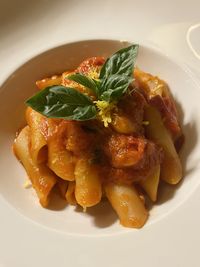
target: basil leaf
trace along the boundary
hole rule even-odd
[[[133,72],[135,62],[138,51],[138,45],[132,45],[130,46],[122,49],[117,52],[109,58],[107,60],[103,66],[100,72],[100,80],[101,82],[99,90],[100,98],[106,101],[110,101],[119,100],[119,99],[126,91],[131,82],[132,82]]]
[[[138,45],[135,44],[128,47],[122,49],[118,51],[109,58],[108,58],[101,69],[99,78],[102,79],[106,79],[110,76],[114,74],[123,74],[129,76],[131,76],[133,71],[133,69],[137,55],[138,51]]]
[[[111,76],[110,77],[102,82],[102,87],[104,88],[104,92],[101,94],[100,99],[108,102],[115,101],[119,100],[121,97],[125,92],[130,83],[132,82],[133,78],[131,78],[125,75],[120,75],[116,74]]]
[[[74,81],[90,89],[94,92],[97,97],[98,95],[98,88],[96,84],[95,80],[92,79],[87,76],[86,76],[82,74],[76,73],[78,74],[73,74],[68,76],[67,79]]]
[[[79,120],[79,121],[92,119],[96,117],[97,112],[95,107],[93,103],[90,98],[76,90],[72,88],[62,86],[51,86],[46,88],[27,100],[26,104],[38,112],[45,116],[49,118],[60,118],[68,120]]]

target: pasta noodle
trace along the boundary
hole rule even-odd
[[[90,159],[87,157],[85,157],[77,161],[75,169],[75,177],[76,183],[75,192],[75,196],[78,203],[80,205],[84,208],[93,206],[100,202],[102,194],[100,178],[99,176],[98,169],[96,169],[94,165],[90,163]]]
[[[28,175],[34,188],[36,191],[41,204],[44,207],[48,206],[49,200],[49,195],[52,189],[56,183],[56,177],[53,172],[50,171],[48,167],[44,164],[43,163],[39,164],[34,163],[31,157],[29,148],[30,142],[30,130],[29,126],[26,126],[20,133],[16,139],[15,143],[14,144],[14,151],[16,155],[20,160],[25,168]]]
[[[176,151],[171,137],[170,134],[164,125],[162,121],[161,117],[159,113],[154,107],[150,106],[148,106],[145,110],[145,118],[148,122],[149,120],[149,125],[146,126],[146,132],[147,136],[158,143],[163,148],[164,152],[163,163],[162,161],[161,168],[161,177],[162,179],[170,184],[177,184],[182,178],[182,168],[180,160]]]
[[[129,118],[123,115],[115,115],[112,122],[112,125],[115,131],[119,133],[126,134],[130,134],[135,132],[135,129],[133,124]]]
[[[141,228],[144,224],[146,221],[148,217],[148,213],[136,190],[133,186],[122,185],[112,184],[107,184],[105,187],[106,194],[112,206],[116,212],[119,217],[120,221],[123,226],[128,227]]]
[[[63,77],[55,75],[50,78],[42,79],[43,80],[38,80],[36,83],[37,87],[41,90],[49,86],[57,85],[61,84],[62,78]]]
[[[41,132],[40,127],[43,122],[44,118],[42,115],[30,108],[27,108],[26,115],[27,122],[30,128],[30,150],[31,156],[34,162],[37,163],[41,163],[46,161],[47,149],[47,143],[42,133]]]
[[[75,179],[74,172],[74,165],[72,153],[66,149],[65,144],[65,136],[66,124],[57,126],[50,122],[49,127],[53,133],[48,139],[48,164],[49,168],[53,171],[60,177],[65,180],[69,181],[73,181]]]
[[[158,164],[152,169],[150,173],[144,181],[143,179],[140,183],[141,186],[146,192],[150,198],[151,200],[155,202],[157,199],[157,194],[159,182],[160,176],[160,164]]]

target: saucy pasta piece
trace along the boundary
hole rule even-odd
[[[106,195],[113,208],[116,212],[119,217],[120,221],[121,224],[126,227],[139,228],[141,228],[145,223],[148,217],[148,213],[134,186],[122,185],[121,185],[110,183],[105,186],[105,189]]]
[[[162,179],[170,184],[177,184],[182,178],[182,168],[180,160],[169,132],[166,128],[162,120],[161,116],[155,107],[149,106],[147,106],[145,110],[145,118],[149,123],[146,127],[146,133],[147,137],[151,139],[161,146],[163,148],[164,154],[163,160],[161,164],[161,179]]]
[[[163,119],[165,125],[171,134],[173,141],[174,141],[182,135],[181,127],[180,127],[175,103],[168,86],[165,82],[156,76],[154,76],[148,73],[146,73],[136,68],[134,72],[134,76],[138,85],[143,91],[149,103],[154,106],[158,109]]]
[[[78,203],[80,205],[84,208],[93,206],[100,202],[102,194],[102,191],[100,177],[98,170],[95,165],[91,163],[91,161],[89,157],[85,156],[78,160],[76,164],[75,171],[75,177],[76,183],[75,192],[75,196]]]
[[[41,130],[41,126],[44,122],[45,118],[39,113],[29,107],[28,107],[26,111],[26,119],[28,124],[30,128],[30,150],[31,156],[33,160],[35,163],[39,163],[46,162],[47,160],[47,143],[45,138]]]
[[[134,125],[130,119],[126,116],[122,114],[115,114],[112,121],[112,126],[116,132],[123,134],[130,134],[135,132],[135,128]]]
[[[157,199],[157,194],[159,182],[160,176],[160,164],[159,164],[152,168],[152,169],[150,173],[147,177],[147,178],[140,181],[140,184],[141,186],[145,191],[150,198],[151,200],[155,202]]]
[[[58,125],[53,123],[49,121],[49,127],[51,128],[52,134],[48,139],[48,165],[51,170],[55,172],[55,174],[62,178],[63,179],[68,181],[72,181],[75,179],[74,172],[74,161],[72,153],[66,149],[65,145],[66,139],[66,129],[67,125],[65,122]]]
[[[29,126],[26,126],[26,127],[22,129],[15,141],[13,148],[15,153],[18,158],[22,163],[30,179],[34,189],[35,189],[38,196],[40,202],[43,207],[47,207],[49,202],[49,195],[52,189],[56,183],[56,178],[55,174],[43,163],[39,163],[41,164],[36,163],[32,160],[29,148],[30,142],[30,130]]]
[[[62,77],[60,76],[55,75],[50,78],[46,78],[41,80],[36,81],[36,86],[41,90],[47,87],[55,85],[60,85],[62,81]]]

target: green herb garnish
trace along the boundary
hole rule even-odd
[[[48,87],[37,93],[26,101],[26,104],[43,115],[49,118],[60,118],[68,120],[74,120],[83,121],[93,119],[99,116],[106,127],[111,121],[111,112],[116,108],[116,104],[126,91],[133,80],[133,71],[138,49],[138,45],[133,45],[120,50],[107,59],[101,69],[98,80],[92,79],[85,75],[79,73],[68,76],[67,78],[74,81],[91,90],[95,95],[97,100],[93,101],[86,95],[72,88],[59,85]]]

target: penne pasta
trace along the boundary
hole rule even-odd
[[[141,228],[145,223],[148,217],[148,213],[134,186],[123,185],[113,184],[115,183],[110,183],[106,185],[105,184],[105,189],[106,195],[113,208],[116,212],[119,217],[120,221],[121,224],[126,227],[137,228]]]
[[[180,160],[175,148],[170,134],[164,125],[160,114],[156,109],[156,108],[151,106],[147,106],[145,109],[145,118],[149,123],[146,127],[146,133],[147,137],[151,139],[161,146],[163,148],[164,152],[164,156],[163,160],[161,164],[161,178],[165,181],[170,184],[177,184],[182,178],[182,168]]]
[[[158,109],[163,119],[164,124],[169,131],[172,137],[173,141],[175,141],[179,139],[182,135],[182,131],[179,123],[178,116],[175,103],[168,86],[166,82],[162,80],[158,77],[142,71],[136,68],[134,72],[136,83],[141,88],[147,99],[147,102]]]
[[[47,87],[55,85],[60,85],[62,81],[62,77],[60,76],[55,75],[50,78],[46,78],[41,80],[36,81],[36,86],[41,90]]]
[[[49,195],[52,189],[56,183],[56,177],[54,173],[43,163],[40,164],[36,163],[32,160],[29,148],[30,140],[30,127],[26,125],[19,134],[14,144],[14,151],[19,160],[21,161],[30,179],[34,189],[35,189],[38,196],[40,202],[43,207],[47,206],[49,202]]]
[[[116,114],[115,115],[113,118],[112,122],[112,126],[116,132],[124,134],[130,134],[135,132],[136,130],[133,123],[132,122],[129,118],[124,115],[120,115]]]
[[[158,164],[152,169],[150,173],[146,179],[141,181],[140,184],[141,186],[145,191],[150,198],[151,200],[155,202],[157,199],[157,194],[159,182],[160,176],[160,164]]]
[[[45,118],[39,113],[28,107],[26,111],[26,119],[28,124],[30,128],[30,153],[32,158],[35,163],[39,163],[46,162],[47,160],[47,143],[45,138],[40,130],[41,124],[44,123]]]
[[[99,175],[98,170],[95,165],[95,164],[90,163],[90,159],[87,157],[83,157],[77,161],[75,169],[75,177],[76,181],[75,194],[76,199],[79,205],[80,205],[84,208],[93,206],[100,202],[102,194],[101,183]]]
[[[152,97],[156,95],[160,95],[161,96],[170,94],[169,89],[166,83],[157,77],[143,71],[137,68],[135,68],[134,71],[134,76],[139,87],[142,88],[149,97]]]
[[[74,172],[74,165],[73,154],[69,151],[67,150],[65,146],[66,132],[66,124],[60,124],[60,127],[52,124],[51,125],[49,124],[50,128],[55,127],[56,127],[54,131],[51,128],[50,131],[55,132],[48,139],[48,165],[51,170],[56,173],[56,175],[63,179],[68,181],[72,181],[75,179]]]

